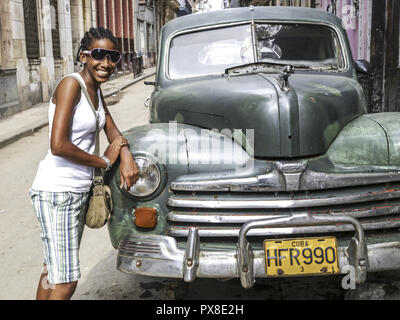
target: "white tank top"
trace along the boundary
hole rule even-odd
[[[62,157],[56,156],[51,153],[49,142],[49,149],[44,159],[40,162],[37,173],[32,186],[32,189],[41,191],[60,192],[70,191],[75,192],[85,192],[89,191],[92,183],[94,168],[87,166],[75,163]],[[84,151],[90,154],[94,154],[95,146],[96,119],[84,93],[81,90],[81,96],[80,100],[73,110],[70,132],[70,139],[73,144]],[[97,92],[99,104],[97,112],[99,119],[100,130],[105,126],[105,114],[100,95],[100,87]],[[48,118],[49,116],[49,140],[50,142],[53,121],[56,105],[50,100]],[[81,78],[83,83],[85,83],[79,73],[75,73]]]

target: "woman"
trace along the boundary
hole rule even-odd
[[[104,128],[109,144],[103,156],[94,156],[96,119],[77,79],[66,76],[58,85],[50,102],[49,112],[50,148],[45,158],[40,164],[30,192],[33,205],[41,228],[45,254],[44,265],[37,291],[37,299],[70,299],[76,288],[80,273],[78,251],[84,225],[94,168],[109,169],[120,156],[120,167],[121,189],[125,184],[128,189],[138,180],[138,168],[128,148],[128,143],[116,126],[105,104],[100,85],[108,80],[122,56],[117,50],[117,40],[108,29],[100,28],[90,28],[82,40],[76,59],[85,65],[83,70],[77,74],[83,80],[96,111],[100,129]]]

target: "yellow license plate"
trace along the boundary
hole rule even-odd
[[[325,238],[304,238],[290,239],[268,240],[264,240],[265,262],[267,276],[275,277],[280,276],[305,275],[332,274],[339,273],[337,246],[337,242],[335,237],[327,237]]]

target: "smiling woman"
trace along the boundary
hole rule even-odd
[[[44,250],[44,266],[40,279],[36,299],[69,299],[74,292],[80,275],[79,256],[79,247],[84,225],[90,190],[92,186],[94,168],[110,169],[120,156],[121,162],[120,169],[121,187],[126,184],[128,191],[138,178],[138,170],[132,155],[127,147],[128,143],[116,126],[105,104],[100,85],[109,79],[121,57],[120,52],[116,51],[117,42],[111,31],[101,28],[90,28],[83,38],[76,59],[84,65],[82,71],[62,79],[53,94],[49,107],[50,147],[45,159],[41,161],[30,192],[33,206],[39,222]],[[103,156],[94,154],[96,130],[104,128],[109,144]],[[87,89],[88,97],[84,93],[79,82]]]

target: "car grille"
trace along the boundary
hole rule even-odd
[[[125,239],[125,241],[121,241],[119,248],[120,252],[127,255],[131,255],[139,253],[143,255],[149,254],[152,255],[157,254],[161,254],[159,243],[155,241],[148,240],[144,241]]]
[[[172,193],[167,200],[167,205],[169,209],[167,234],[174,237],[186,237],[190,227],[198,227],[200,238],[209,237],[237,237],[241,226],[245,223],[253,220],[274,218],[299,213],[320,214],[347,215],[358,218],[365,230],[381,230],[400,227],[400,182],[388,183],[318,190],[271,192],[249,192],[215,191],[224,188],[213,187],[213,191],[203,189],[193,192],[183,191],[171,186]],[[354,230],[351,225],[343,224],[321,226],[301,226],[251,229],[247,236],[275,236],[348,232]]]

